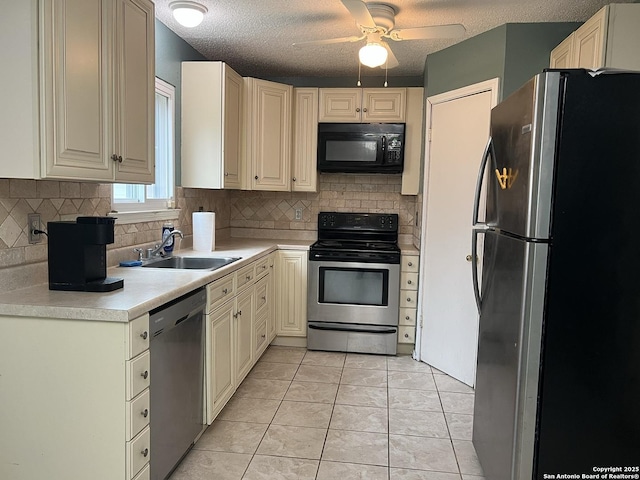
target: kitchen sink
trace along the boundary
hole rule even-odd
[[[144,264],[143,267],[162,268],[185,269],[191,269],[214,270],[225,266],[241,259],[241,257],[187,257],[174,256],[155,260],[151,260]]]

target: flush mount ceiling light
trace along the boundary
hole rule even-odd
[[[207,10],[206,6],[190,1],[175,1],[168,4],[173,13],[174,18],[182,25],[190,28],[199,25],[202,21]]]
[[[387,49],[379,43],[375,41],[370,41],[359,50],[359,59],[362,64],[372,68],[383,65],[387,60],[388,54]]]

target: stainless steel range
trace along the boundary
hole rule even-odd
[[[308,275],[308,325],[307,348],[313,350],[319,350],[387,354],[396,355],[399,307],[399,288],[400,250],[398,246],[398,214],[391,214],[320,212],[318,218],[318,240],[310,247]]]

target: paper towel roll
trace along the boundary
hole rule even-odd
[[[193,230],[193,250],[198,251],[213,251],[215,248],[215,213],[211,212],[193,212],[192,216]]]

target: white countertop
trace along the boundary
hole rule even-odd
[[[278,249],[292,249],[307,250],[312,241],[231,238],[217,245],[214,252],[202,252],[190,250],[181,250],[173,254],[177,256],[193,256],[202,257],[231,256],[243,258],[231,264],[213,271],[172,269],[143,267],[114,267],[107,270],[107,277],[124,278],[124,288],[111,292],[73,292],[49,290],[48,284],[42,284],[22,289],[0,294],[0,315],[26,317],[123,322],[128,322],[184,294],[188,293],[244,266],[265,255]]]

